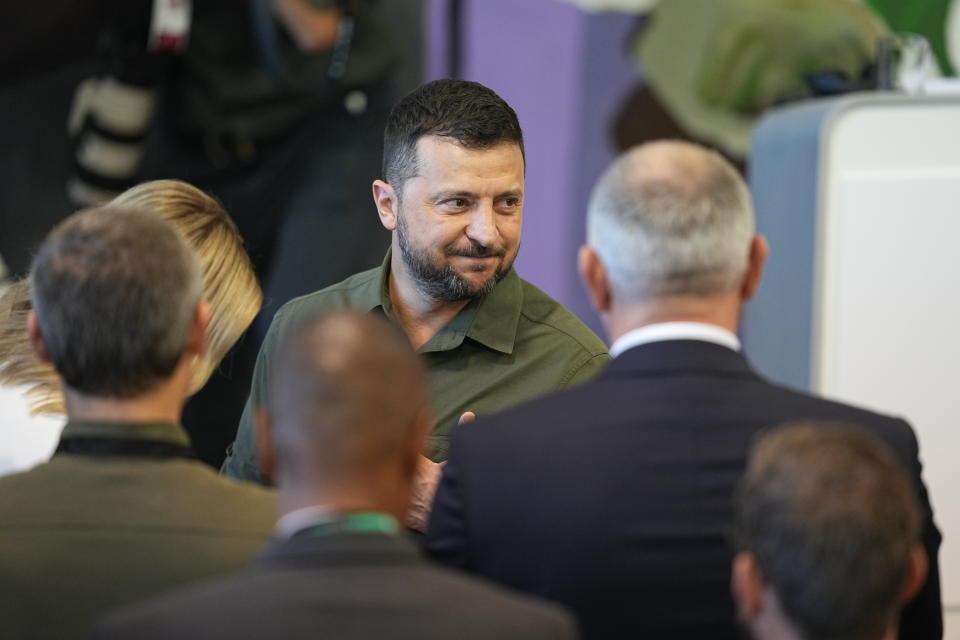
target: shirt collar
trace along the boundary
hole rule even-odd
[[[392,315],[389,294],[389,279],[392,250],[388,249],[379,269],[378,276],[370,278],[363,284],[355,289],[351,301],[351,306],[359,311],[372,311],[380,307],[388,316]]]
[[[288,512],[279,518],[275,526],[275,537],[282,539],[290,539],[301,531],[327,526],[339,525],[339,531],[372,532],[392,534],[398,532],[400,528],[399,522],[392,516],[383,512],[371,510],[360,512],[354,512],[341,514],[334,511],[329,507],[321,504],[304,507]]]
[[[185,446],[190,446],[189,437],[183,427],[176,423],[170,422],[100,422],[77,420],[68,420],[61,435],[62,438],[116,438],[158,441]]]
[[[700,322],[665,322],[647,325],[628,332],[619,337],[610,347],[609,352],[613,359],[629,349],[648,343],[672,340],[696,340],[713,343],[726,347],[734,351],[741,351],[741,343],[735,334],[719,326]]]
[[[523,300],[522,282],[512,267],[505,277],[494,288],[490,293],[478,302],[475,318],[466,336],[494,350],[507,354],[513,353]]]
[[[330,522],[335,518],[335,514],[327,507],[323,505],[314,505],[290,511],[279,518],[275,526],[276,537],[283,539],[289,539],[298,532],[321,523]]]
[[[470,302],[443,328],[432,338],[420,348],[419,352],[447,351],[459,347],[466,336],[493,350],[508,354],[513,352],[523,300],[522,282],[512,267],[505,277],[485,297]],[[373,278],[356,292],[356,307],[369,312],[380,307],[389,318],[393,317],[389,293],[389,281],[392,250],[388,249],[380,270],[379,278]]]

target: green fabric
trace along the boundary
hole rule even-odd
[[[347,532],[354,533],[377,533],[389,535],[397,535],[401,530],[399,522],[391,515],[379,512],[356,512],[342,515],[328,522],[321,522],[309,528],[310,534],[321,536],[338,534]]]
[[[689,134],[742,157],[747,151],[751,129],[758,115],[781,100],[803,94],[805,73],[833,69],[855,79],[863,65],[874,58],[878,38],[889,31],[869,7],[849,0],[673,0],[657,4],[650,26],[642,33],[634,50],[650,85],[669,113]]]
[[[445,327],[419,349],[427,367],[436,422],[424,453],[436,462],[447,458],[449,434],[465,410],[481,416],[587,380],[596,374],[609,359],[604,343],[565,308],[511,270],[487,297],[471,302]],[[381,267],[354,275],[340,283],[310,295],[293,300],[278,311],[261,348],[253,378],[251,392],[239,426],[237,438],[222,470],[230,476],[260,481],[255,455],[252,421],[254,408],[262,404],[270,375],[271,357],[288,330],[316,312],[347,309],[382,313],[392,320],[388,289],[390,256],[389,251]]]
[[[924,36],[930,43],[941,69],[945,75],[955,75],[956,71],[950,61],[947,47],[946,28],[948,15],[952,0],[868,0],[868,4],[877,10],[884,18],[892,30],[899,33],[915,33]]]
[[[140,457],[81,455],[64,453],[26,472],[0,478],[0,614],[5,638],[64,639],[89,637],[89,625],[106,611],[155,596],[171,589],[240,569],[272,535],[277,512],[272,491],[224,478],[199,461],[181,458],[155,459]],[[70,423],[65,427],[64,437],[129,437],[183,444],[187,436],[177,424]]]

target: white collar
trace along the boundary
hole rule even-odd
[[[741,343],[735,334],[724,328],[711,324],[696,322],[663,322],[648,325],[632,330],[620,336],[611,346],[609,350],[610,356],[615,358],[627,350],[640,345],[655,342],[671,340],[696,340],[715,343],[735,351],[740,351]]]
[[[323,505],[314,505],[290,511],[279,518],[275,526],[276,536],[283,539],[288,539],[300,531],[315,525],[333,521],[336,515],[327,507]]]

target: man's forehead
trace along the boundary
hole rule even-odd
[[[516,183],[507,188],[522,190],[525,171],[524,159],[518,144],[508,141],[503,142],[487,147],[472,147],[461,144],[453,138],[431,135],[422,137],[418,140],[415,172],[410,178],[428,178],[431,182],[474,178],[487,179],[498,178],[502,180],[512,177]]]

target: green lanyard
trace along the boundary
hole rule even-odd
[[[312,535],[321,536],[343,533],[380,533],[390,535],[396,535],[401,529],[396,519],[388,514],[377,512],[357,512],[343,515],[327,521],[318,523],[310,527],[309,531]]]

